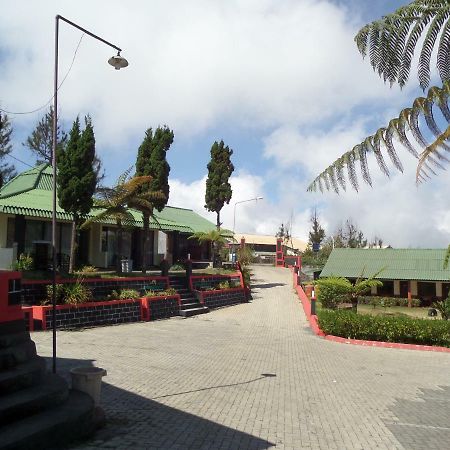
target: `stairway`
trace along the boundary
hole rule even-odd
[[[86,394],[76,391],[70,391],[65,380],[58,375],[47,373],[45,367],[45,360],[37,355],[34,343],[25,329],[24,320],[0,323],[0,450],[7,450],[60,448],[69,442],[89,435],[94,430],[94,401]]]
[[[180,311],[180,315],[185,318],[200,314],[209,312],[209,308],[201,304],[195,296],[193,292],[189,290],[186,276],[182,275],[169,275],[169,279],[170,287],[174,288],[181,297]]]

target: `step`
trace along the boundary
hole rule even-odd
[[[33,358],[36,354],[36,349],[35,344],[32,340],[28,340],[5,348],[0,349],[0,371],[9,369],[21,363],[23,363]]]
[[[25,342],[30,340],[30,335],[28,331],[21,331],[19,332],[9,334],[1,335],[0,336],[0,349],[5,348],[21,343]]]
[[[67,401],[60,405],[54,408],[48,409],[37,414],[11,424],[0,430],[0,450],[21,450],[62,448],[71,441],[80,439],[89,436],[94,430],[93,414],[94,408],[93,400],[87,394],[77,391],[70,391]]]
[[[0,372],[0,396],[4,396],[20,389],[26,388],[40,383],[45,372],[45,359],[36,355],[34,358],[22,364],[20,364],[13,368],[5,371]]]
[[[44,375],[42,383],[28,388],[17,391],[3,397],[0,401],[0,431],[2,425],[6,425],[14,420],[22,419],[52,406],[56,406],[65,401],[68,397],[69,392],[67,383],[63,378],[54,374],[48,373]]]
[[[201,306],[203,307],[198,307],[184,310],[180,309],[180,315],[186,318],[189,317],[200,314],[203,314],[209,312],[209,308],[207,307]]]
[[[192,303],[188,303],[182,304],[180,306],[180,310],[182,310],[193,309],[203,307],[199,302],[190,302]]]

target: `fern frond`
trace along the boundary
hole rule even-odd
[[[442,30],[441,36],[439,42],[437,54],[437,66],[438,72],[440,77],[443,82],[450,79],[450,69],[449,65],[450,59],[450,22],[448,18],[450,16],[450,12],[448,10],[446,16],[447,20]]]
[[[440,11],[431,22],[423,43],[418,65],[418,75],[420,84],[424,90],[429,85],[430,77],[430,62],[436,40],[445,21],[448,13],[448,11]]]
[[[418,183],[421,176],[429,170],[434,174],[437,174],[432,170],[430,168],[429,163],[431,163],[437,167],[444,169],[444,168],[440,161],[449,162],[448,158],[441,154],[439,150],[441,149],[443,144],[450,138],[450,124],[445,131],[430,145],[421,153],[416,173],[416,182]],[[437,156],[438,160],[435,160]]]

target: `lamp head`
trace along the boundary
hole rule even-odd
[[[117,70],[119,70],[128,66],[129,65],[127,60],[120,55],[120,50],[116,56],[112,56],[107,62]]]

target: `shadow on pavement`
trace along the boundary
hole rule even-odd
[[[236,448],[267,449],[276,445],[275,444],[255,436],[157,402],[155,399],[185,394],[223,387],[252,383],[268,377],[273,377],[277,374],[266,373],[257,378],[239,383],[220,386],[213,386],[186,392],[171,393],[150,399],[116,387],[104,382],[102,386],[102,405],[106,414],[106,426],[99,430],[89,441],[79,442],[68,447],[72,449],[79,448],[91,449],[96,448],[134,447],[138,449],[193,449]],[[58,373],[69,380],[69,369],[79,366],[93,366],[93,360],[85,360],[58,358],[57,363]],[[50,368],[51,358],[46,358]]]
[[[254,288],[264,289],[268,289],[276,287],[286,286],[286,283],[268,283],[254,284],[252,283],[251,287]]]

